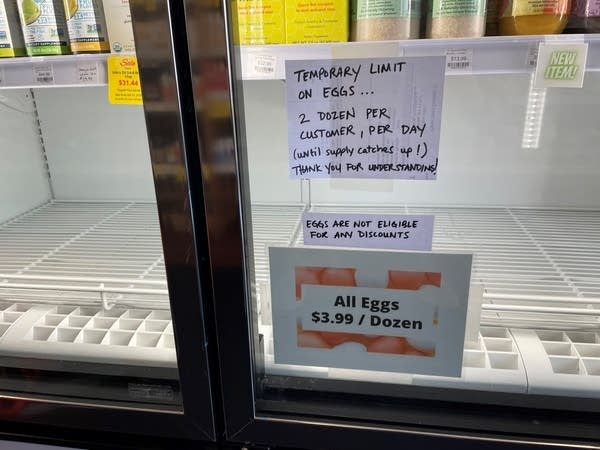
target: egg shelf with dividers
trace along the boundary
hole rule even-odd
[[[0,225],[0,356],[35,358],[58,360],[172,368],[176,368],[176,356],[157,209],[155,203],[135,202],[68,202],[50,201]]]
[[[600,335],[597,331],[600,308],[600,212],[592,210],[573,211],[556,209],[431,207],[416,207],[401,205],[313,205],[309,210],[317,212],[396,214],[435,214],[433,252],[468,252],[474,255],[471,282],[484,287],[481,324],[477,339],[465,344],[462,376],[458,378],[399,374],[274,364],[273,353],[268,251],[269,246],[303,246],[301,216],[306,207],[302,205],[253,205],[252,213],[256,290],[259,315],[259,329],[264,339],[266,374],[322,378],[355,379],[429,386],[467,388],[505,392],[523,392],[600,398]]]
[[[44,358],[58,358],[70,361],[136,365],[164,367],[176,367],[176,359],[172,323],[169,311],[113,308],[107,311],[100,308],[87,307],[14,304],[0,304],[0,329],[3,333],[0,337],[0,355],[5,356]]]

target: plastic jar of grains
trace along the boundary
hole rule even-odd
[[[419,37],[421,6],[420,0],[352,0],[351,41],[374,41],[411,39]]]
[[[479,37],[483,36],[485,31],[486,13],[486,0],[428,0],[428,15],[426,37],[431,38]]]

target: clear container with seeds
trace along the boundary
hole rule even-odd
[[[485,0],[429,0],[428,7],[428,15],[426,37],[431,38],[479,37],[483,36],[485,32],[486,14],[486,4]]]
[[[413,39],[419,37],[419,33],[421,10],[420,0],[353,0],[352,8],[351,40],[356,41],[376,41]]]

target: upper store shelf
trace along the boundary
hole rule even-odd
[[[450,53],[461,56],[458,64],[447,68],[447,75],[522,73],[532,72],[536,64],[537,50],[540,42],[555,42],[559,43],[578,42],[588,42],[587,71],[600,71],[600,34],[574,35],[567,35],[545,36],[509,36],[466,39],[420,39],[401,41],[333,43],[321,44],[245,46],[240,46],[241,56],[242,79],[250,80],[285,79],[285,60],[331,59],[336,58],[357,58],[448,55]]]
[[[74,55],[6,58],[0,60],[0,88],[25,88],[83,86],[91,86],[106,85],[107,81],[106,60],[108,54],[92,54],[88,55]]]
[[[586,71],[600,71],[600,34],[578,35],[488,37],[469,39],[420,39],[401,41],[332,43],[318,44],[240,46],[242,78],[246,80],[285,79],[285,60],[292,60],[405,56],[427,56],[452,54],[461,56],[458,64],[447,68],[447,75],[522,73],[531,72],[535,66],[539,42],[589,42]],[[107,54],[38,57],[0,58],[0,89],[6,88],[70,87],[107,85],[106,62]]]

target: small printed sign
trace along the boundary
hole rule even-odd
[[[79,84],[99,84],[99,75],[98,66],[97,62],[81,62],[77,64],[77,77]]]
[[[538,55],[539,49],[539,44],[535,44],[537,45],[530,45],[526,57],[526,67],[529,68],[535,68],[537,64]]]
[[[588,48],[588,44],[583,42],[561,43],[557,43],[541,42],[539,46],[534,86],[536,88],[558,87],[581,88],[584,80],[587,58]]]
[[[305,245],[313,245],[408,250],[430,251],[432,244],[434,215],[392,215],[325,213],[305,212],[303,216],[303,233]]]
[[[292,179],[343,178],[436,180],[438,168],[438,153],[446,59],[443,55],[423,57],[402,57],[313,60],[287,60],[285,66],[288,133],[289,174]]]
[[[108,99],[111,104],[134,105],[142,105],[142,95],[137,60],[135,56],[128,55],[126,56],[111,56],[107,58],[108,84]]]
[[[49,85],[54,84],[54,74],[52,64],[43,64],[39,65],[35,65],[33,68],[34,81],[38,84],[45,85]]]
[[[277,59],[275,56],[266,54],[260,54],[248,53],[247,71],[250,77],[267,78],[273,77],[275,73]]]
[[[308,248],[270,247],[271,297],[275,363],[421,374],[459,377],[461,373],[472,259],[472,255],[395,252],[391,251],[339,250]]]
[[[473,50],[471,49],[448,49],[446,52],[446,73],[472,73]]]

